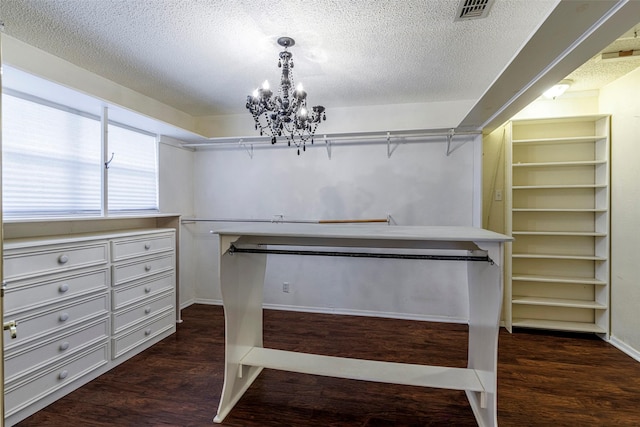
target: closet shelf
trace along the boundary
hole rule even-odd
[[[607,237],[608,233],[596,232],[582,232],[560,231],[513,231],[511,235],[520,235],[543,236],[556,236],[577,237],[581,236],[590,237]]]
[[[606,310],[607,306],[597,302],[598,301],[589,301],[573,299],[566,299],[542,297],[513,296],[512,302],[513,304],[547,306],[573,308],[583,308],[599,310]]]
[[[606,135],[602,135],[598,136],[594,135],[594,136],[565,137],[555,138],[545,138],[525,139],[521,139],[513,140],[512,143],[513,145],[524,144],[535,144],[540,145],[545,144],[580,143],[591,142],[595,142],[599,140],[604,140],[608,137]]]
[[[514,318],[512,324],[513,327],[522,327],[529,328],[546,329],[575,332],[596,333],[605,333],[608,331],[594,323],[547,320],[523,318]]]
[[[605,213],[609,211],[607,209],[599,208],[538,208],[513,208],[511,212],[557,212],[561,213],[565,212],[566,213],[580,212]]]
[[[607,184],[572,184],[568,185],[564,184],[559,184],[555,185],[526,185],[512,186],[512,190],[521,190],[544,189],[588,189],[607,188]]]
[[[519,281],[538,282],[551,283],[566,284],[593,285],[606,286],[608,282],[595,278],[572,277],[556,276],[530,275],[512,275],[512,281]]]
[[[588,161],[567,161],[559,162],[561,161],[545,162],[519,162],[512,164],[513,168],[540,167],[562,167],[585,166],[592,166],[604,164],[608,164],[606,160],[590,160]]]
[[[574,260],[597,261],[606,261],[608,257],[594,256],[572,255],[549,254],[513,253],[512,257],[515,259],[545,259],[568,260]]]

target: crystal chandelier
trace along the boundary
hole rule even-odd
[[[278,68],[282,68],[281,80],[278,94],[274,96],[267,80],[247,98],[246,107],[252,115],[255,122],[255,129],[260,131],[260,135],[271,135],[271,143],[275,144],[278,137],[284,137],[290,147],[292,143],[298,148],[298,156],[301,148],[305,152],[306,144],[310,139],[312,145],[316,128],[321,121],[326,119],[324,106],[312,106],[312,111],[308,111],[306,99],[307,94],[300,83],[294,90],[292,71],[294,66],[291,53],[287,49],[295,44],[294,39],[287,37],[280,37],[276,42],[285,49],[279,54]]]

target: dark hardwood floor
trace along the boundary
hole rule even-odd
[[[224,321],[222,307],[193,305],[183,311],[183,320],[176,334],[25,420],[18,426],[209,426],[215,415],[223,381],[224,341]],[[524,331],[513,334],[501,330],[499,348],[498,403],[499,425],[507,426],[640,426],[640,364],[595,336]],[[476,426],[475,420],[463,392],[374,383],[265,370],[224,421],[223,426],[263,427],[276,426]],[[279,311],[265,311],[265,346],[289,350],[402,362],[465,367],[467,354],[467,327],[463,325]]]

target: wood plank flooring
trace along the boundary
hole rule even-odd
[[[224,320],[222,307],[217,306],[193,305],[183,310],[183,321],[174,335],[20,423],[19,427],[72,426],[210,426],[216,412],[223,381],[224,344]],[[499,346],[498,409],[499,426],[640,426],[640,363],[595,336],[520,330],[513,335],[501,329]],[[475,419],[463,392],[374,383],[265,370],[232,411],[222,425],[232,427],[309,426],[362,427],[405,426],[476,426]],[[266,310],[265,314],[265,347],[339,356],[460,367],[465,367],[467,354],[467,327],[463,325]]]

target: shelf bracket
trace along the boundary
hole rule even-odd
[[[390,132],[387,132],[387,139],[386,137],[387,143],[387,156],[389,159],[400,144],[400,142],[394,144],[393,148],[391,148],[391,137]]]
[[[447,135],[447,150],[446,155],[448,156],[454,151],[451,149],[451,145],[453,137],[455,133],[454,129],[450,129]]]
[[[330,160],[331,160],[332,152],[332,148],[331,141],[327,139],[327,137],[328,136],[324,135],[324,140],[327,152],[328,158]]]
[[[251,159],[253,158],[253,144],[245,144],[243,139],[238,140],[238,144],[246,150],[248,154]]]

